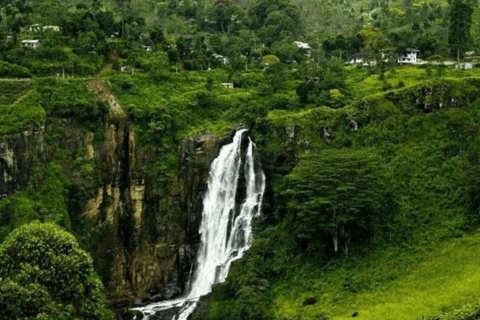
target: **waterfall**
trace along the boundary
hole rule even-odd
[[[265,177],[262,171],[256,167],[253,155],[254,144],[247,135],[247,130],[243,129],[236,132],[232,143],[222,147],[218,157],[212,162],[208,184],[208,189],[203,200],[203,206],[202,219],[199,231],[201,236],[200,246],[197,255],[196,268],[193,276],[190,280],[190,288],[184,297],[152,304],[137,309],[145,315],[144,319],[161,312],[168,313],[167,318],[161,317],[160,319],[186,320],[196,307],[200,297],[211,292],[212,285],[225,281],[232,262],[242,257],[244,253],[249,247],[249,241],[252,232],[251,227],[252,218],[260,214],[261,204],[265,187]],[[248,148],[242,150],[242,143],[248,138]]]

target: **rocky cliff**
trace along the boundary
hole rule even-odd
[[[17,135],[4,137],[0,141],[0,196],[6,197],[25,186],[29,180],[33,166],[42,166],[53,161],[59,162],[69,179],[69,212],[73,233],[77,235],[85,248],[92,254],[97,272],[101,275],[107,290],[110,304],[114,307],[130,306],[173,297],[182,293],[195,259],[199,239],[198,230],[201,214],[202,196],[206,186],[210,165],[217,154],[223,141],[228,140],[229,136],[221,138],[208,133],[189,137],[178,142],[178,174],[164,182],[159,189],[146,169],[154,163],[155,153],[144,146],[140,150],[132,124],[123,112],[115,112],[93,127],[87,127],[67,118],[50,118],[43,127],[30,126]],[[111,103],[120,107],[113,97]]]
[[[135,136],[126,117],[105,123],[104,142],[100,150],[93,150],[94,157],[98,157],[102,163],[106,164],[100,179],[96,180],[96,194],[84,203],[82,216],[94,224],[102,239],[93,245],[92,250],[96,260],[96,267],[103,276],[112,305],[119,306],[145,303],[150,301],[168,299],[182,293],[195,259],[198,240],[198,226],[200,221],[202,193],[208,176],[210,165],[218,151],[221,141],[219,137],[208,134],[187,138],[180,142],[178,153],[180,166],[179,175],[165,184],[160,192],[155,189],[149,176],[142,168],[151,164],[153,153],[142,154],[138,152]]]
[[[38,127],[30,125],[17,135],[13,135],[0,137],[0,198],[6,197],[23,186],[28,180],[28,175],[32,161],[32,157],[42,158],[44,154],[44,142],[43,140],[44,126]]]

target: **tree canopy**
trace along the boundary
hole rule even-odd
[[[83,250],[79,246],[74,236],[54,224],[34,222],[16,229],[7,237],[0,247],[0,319],[111,319],[112,314],[105,306],[105,298],[102,291],[103,286],[98,276],[94,271],[91,257]]]
[[[449,3],[449,14],[448,12],[449,26],[448,41],[451,47],[452,52],[452,56],[458,56],[464,53],[471,40],[471,32],[472,18],[474,10],[474,2],[467,0],[450,0]]]
[[[295,232],[298,238],[302,238],[314,243],[320,241],[326,235],[332,238],[335,252],[341,247],[344,252],[348,254],[352,233],[359,229],[368,230],[373,230],[376,218],[381,214],[386,197],[384,193],[385,188],[382,184],[382,171],[379,159],[376,155],[361,151],[349,150],[325,150],[320,153],[308,154],[302,158],[291,174],[287,176],[288,189],[284,192],[285,196],[292,197],[287,206],[295,213]]]

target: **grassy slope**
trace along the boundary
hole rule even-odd
[[[0,106],[5,106],[13,103],[19,98],[27,93],[30,88],[30,83],[28,82],[0,81]]]
[[[320,314],[325,315],[332,319],[348,319],[355,312],[359,313],[359,319],[419,319],[441,313],[458,314],[461,309],[468,304],[478,304],[480,300],[480,276],[478,271],[480,260],[480,234],[474,233],[439,245],[415,257],[415,261],[406,264],[400,262],[399,256],[392,257],[390,252],[377,256],[368,257],[356,266],[347,263],[335,270],[326,272],[307,264],[296,272],[300,277],[289,281],[289,290],[285,287],[280,286],[274,289],[281,298],[274,300],[277,307],[276,313],[280,318],[291,319],[298,317],[302,319],[311,319]],[[354,294],[342,285],[340,279],[344,280],[347,271],[352,282],[357,278],[366,277],[373,281],[382,273],[388,272],[394,281],[386,281],[375,289]],[[327,277],[331,279],[327,285],[321,281],[306,287],[305,283],[312,282],[307,276],[315,278]],[[314,305],[304,307],[301,303],[311,296],[317,297],[319,302]],[[366,267],[365,260],[373,265]],[[412,254],[405,257],[413,258]]]
[[[227,81],[227,74],[221,70],[216,70],[209,73],[196,71],[185,73],[171,73],[162,78],[153,78],[145,74],[137,74],[133,77],[119,74],[107,77],[112,85],[112,89],[122,104],[133,117],[141,118],[149,115],[153,117],[161,113],[168,113],[174,122],[177,139],[202,131],[211,131],[217,133],[225,132],[231,126],[237,124],[240,117],[235,113],[254,99],[255,90],[247,89],[227,89],[219,84]],[[213,87],[210,91],[206,90],[207,76],[215,78]]]
[[[46,116],[45,112],[38,102],[38,94],[34,91],[30,91],[27,95],[23,96],[10,105],[4,106],[0,105],[0,135],[6,135],[18,133],[29,124],[34,124],[38,126],[44,123]]]
[[[479,310],[478,244],[479,238],[476,233],[465,235],[465,231],[478,223],[476,197],[477,191],[479,131],[478,78],[473,77],[479,70],[461,72],[447,69],[448,78],[424,81],[430,78],[422,68],[398,68],[395,74],[389,76],[389,81],[403,81],[407,87],[384,94],[378,93],[383,83],[357,70],[349,73],[350,90],[359,98],[353,105],[337,110],[322,107],[296,111],[270,111],[268,118],[269,127],[262,151],[265,161],[285,151],[285,143],[279,134],[287,128],[297,127],[296,141],[309,141],[292,147],[298,155],[307,152],[317,152],[325,148],[351,148],[368,150],[381,156],[387,169],[387,184],[395,196],[396,210],[388,227],[377,240],[354,244],[349,262],[339,255],[328,261],[312,253],[300,253],[294,244],[286,244],[278,240],[291,237],[287,220],[284,226],[268,228],[257,236],[247,258],[232,270],[231,278],[214,295],[211,319],[239,319],[238,314],[259,305],[260,315],[276,319],[311,319],[325,317],[332,319],[350,318],[355,311],[364,319],[426,319],[443,312],[444,318],[465,319]],[[437,112],[426,113],[414,106],[416,102],[443,105]],[[325,126],[334,128],[333,142],[327,143],[317,137]],[[279,171],[273,168],[274,188],[281,188]],[[359,131],[349,131],[347,125],[352,118],[360,125]],[[308,297],[314,297],[319,301],[311,306],[302,306]],[[372,92],[376,95],[362,96],[362,92]],[[393,231],[393,238],[389,238],[388,230]],[[267,291],[258,296],[255,292]],[[464,234],[463,238],[451,240]]]

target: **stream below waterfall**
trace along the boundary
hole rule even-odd
[[[189,282],[186,295],[176,299],[159,302],[135,309],[142,313],[144,317],[136,317],[135,320],[152,320],[157,319],[186,320],[195,309],[201,297],[211,292],[213,285],[225,281],[232,262],[242,257],[244,253],[249,247],[249,240],[251,236],[251,220],[260,213],[265,185],[265,175],[256,164],[253,156],[254,144],[249,137],[246,128],[236,132],[232,143],[223,146],[217,158],[212,162],[208,184],[208,188],[203,200],[203,206],[202,219],[199,231],[201,239],[194,272]]]

